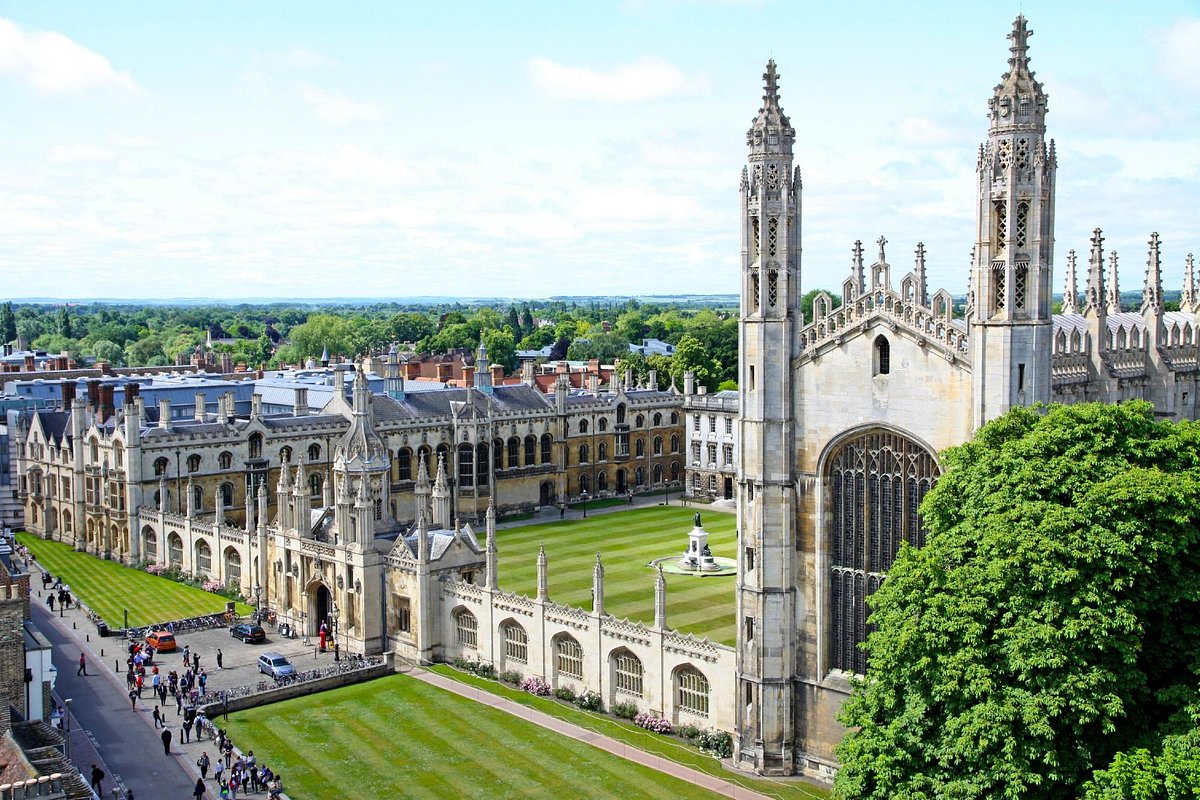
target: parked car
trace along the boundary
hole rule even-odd
[[[160,653],[171,652],[176,650],[177,646],[175,638],[173,634],[167,631],[160,630],[149,633],[145,638],[146,644],[153,648],[155,652]]]
[[[265,641],[265,632],[262,627],[251,623],[242,623],[232,627],[230,630],[232,638],[241,639],[244,643],[259,642]]]
[[[260,655],[258,661],[258,665],[260,672],[277,679],[295,674],[296,670],[284,656],[275,652],[267,652]]]

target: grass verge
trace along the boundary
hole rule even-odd
[[[78,551],[63,543],[39,538],[32,533],[17,533],[17,541],[28,547],[42,566],[70,587],[72,594],[101,616],[113,628],[121,628],[124,622],[124,612],[128,611],[129,626],[140,626],[163,621],[215,613],[224,611],[226,599],[218,595]],[[238,603],[238,614],[248,615],[252,609],[244,603]],[[35,576],[32,587],[35,591],[41,584]]]
[[[463,672],[447,665],[434,665],[427,669],[465,684],[476,687],[650,753],[720,778],[779,800],[825,800],[830,797],[829,792],[823,788],[794,779],[779,781],[762,778],[751,778],[728,770],[715,758],[685,743],[676,737],[665,736],[647,731],[631,723],[602,714],[586,711],[556,699],[536,696],[500,683]]]

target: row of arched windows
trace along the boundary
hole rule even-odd
[[[705,675],[690,665],[677,667],[674,673],[675,680],[676,704],[682,710],[703,716],[708,714],[710,687]],[[616,693],[635,698],[644,698],[645,671],[641,660],[627,648],[618,648],[610,653],[608,658],[612,673],[613,687]],[[552,647],[554,671],[557,677],[582,681],[584,676],[584,657],[582,647],[574,637],[566,633],[560,633],[553,638]],[[529,640],[525,628],[511,618],[500,625],[505,663],[528,664]],[[478,649],[478,620],[471,611],[461,608],[453,614],[457,644],[468,649]]]
[[[624,404],[618,404],[616,411],[616,425],[622,425],[626,423],[626,412]],[[596,419],[597,432],[602,433],[608,431],[609,425],[607,418],[602,416]],[[577,430],[579,434],[589,434],[590,426],[589,419],[584,418],[579,420]],[[652,416],[652,427],[659,427],[663,426],[664,414],[656,411]],[[635,418],[633,428],[638,429],[645,427],[646,417],[642,414],[638,414]],[[669,417],[671,425],[677,425],[679,421],[678,412],[672,411]]]

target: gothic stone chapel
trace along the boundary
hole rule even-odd
[[[917,507],[940,473],[938,452],[969,439],[977,428],[1012,408],[1042,402],[1120,401],[1138,397],[1152,402],[1165,419],[1196,419],[1198,302],[1191,256],[1187,257],[1181,311],[1163,310],[1159,235],[1151,234],[1141,306],[1122,310],[1113,251],[1107,277],[1100,229],[1092,233],[1083,301],[1077,295],[1075,250],[1068,253],[1062,314],[1051,314],[1057,158],[1053,141],[1046,138],[1047,95],[1029,67],[1027,20],[1021,15],[1014,21],[1007,69],[988,103],[989,130],[977,158],[976,233],[965,317],[956,318],[948,291],[927,292],[924,245],[917,244],[911,270],[889,264],[883,236],[874,263],[866,264],[862,242],[855,242],[851,272],[841,287],[840,308],[824,292],[815,299],[813,321],[805,325],[800,311],[801,177],[793,162],[794,130],[781,107],[775,63],[767,63],[763,104],[747,135],[749,157],[741,179],[740,429],[738,617],[735,758],[742,767],[767,774],[830,773],[844,730],[835,718],[850,689],[849,676],[866,672],[867,597],[879,586],[904,540],[920,546],[925,537]]]

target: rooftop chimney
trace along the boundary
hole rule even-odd
[[[206,398],[204,392],[196,392],[194,395],[194,417],[197,421],[202,422],[205,420],[206,410]]]
[[[100,406],[98,411],[98,415],[101,421],[105,421],[112,417],[115,411],[114,396],[114,386],[111,384],[102,384],[100,387]]]
[[[493,386],[501,385],[504,379],[504,367],[500,364],[492,364],[490,367],[492,382]]]
[[[165,430],[170,430],[171,410],[170,399],[163,398],[158,401],[159,417],[159,427]]]
[[[94,411],[98,410],[100,398],[100,382],[97,378],[87,381],[87,399],[88,407]]]
[[[134,404],[136,399],[140,397],[140,385],[136,382],[130,382],[125,385],[124,390],[124,400],[123,404],[128,406]]]
[[[61,384],[62,410],[69,411],[76,396],[77,385],[74,380],[63,380]]]
[[[308,415],[309,411],[308,402],[308,387],[295,387],[293,415],[298,417]]]
[[[464,365],[462,370],[463,374],[463,380],[464,386],[471,387],[474,383],[474,367]]]

